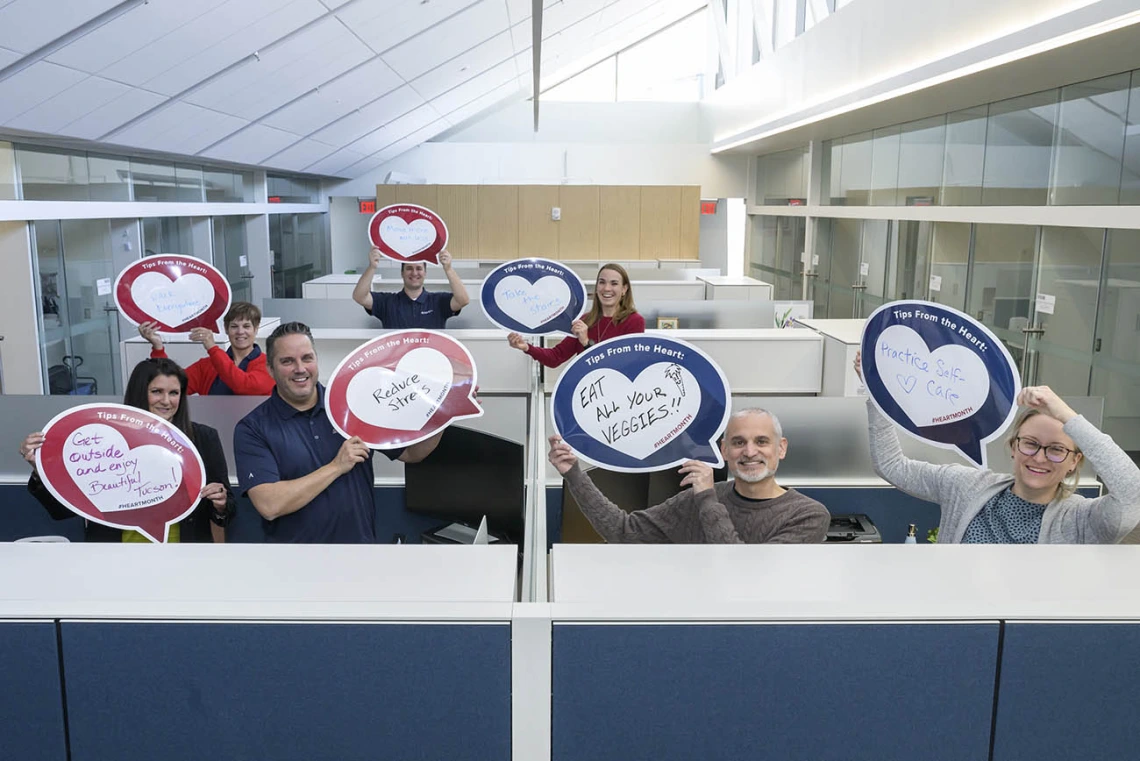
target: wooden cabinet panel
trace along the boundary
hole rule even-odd
[[[397,202],[414,204],[426,207],[438,213],[438,185],[395,185]]]
[[[600,186],[599,191],[599,260],[625,260],[641,258],[639,253],[640,245],[641,188],[637,186]]]
[[[519,257],[559,258],[559,223],[551,220],[551,209],[559,205],[559,186],[535,185],[537,186],[520,186],[519,191]]]
[[[376,187],[376,192],[377,210],[389,205],[396,203],[396,185],[378,184]]]
[[[479,258],[487,260],[511,260],[519,257],[519,186],[484,185],[478,187]]]
[[[434,210],[442,217],[448,228],[449,241],[448,248],[455,259],[480,259],[479,243],[478,186],[440,185],[438,189],[438,201]]]
[[[565,185],[559,189],[559,204],[561,208],[561,219],[558,223],[559,258],[565,260],[574,259],[597,260],[599,255],[600,194],[598,186],[575,186]]]
[[[679,258],[681,191],[680,186],[642,186],[641,191],[640,222],[640,259],[672,259]]]
[[[680,223],[679,249],[678,256],[682,259],[699,259],[700,195],[700,186],[681,186],[679,219]]]

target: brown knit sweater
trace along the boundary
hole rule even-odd
[[[583,470],[577,465],[565,474],[564,481],[590,523],[608,543],[738,544],[751,543],[819,543],[825,540],[831,515],[822,504],[791,489],[778,497],[765,500],[748,499],[736,493],[733,482],[722,482],[697,494],[688,488],[659,505],[643,510],[627,513],[605,497]]]

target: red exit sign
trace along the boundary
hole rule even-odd
[[[707,200],[709,201],[701,200],[701,215],[715,215],[717,211],[717,200]]]
[[[268,200],[269,203],[281,203],[281,197],[279,196],[269,196],[267,200]]]
[[[359,205],[359,213],[364,214],[374,214],[376,211],[376,200],[364,200],[362,199],[358,201]]]

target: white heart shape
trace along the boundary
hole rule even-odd
[[[215,291],[208,279],[201,275],[190,273],[172,281],[166,275],[155,272],[149,272],[136,277],[131,286],[131,295],[134,302],[143,312],[152,318],[172,327],[181,325],[204,313],[215,300]]]
[[[573,395],[573,414],[578,425],[592,438],[614,449],[639,459],[644,459],[668,444],[694,422],[701,403],[701,389],[692,373],[676,363],[662,362],[645,367],[632,382],[624,374],[612,369],[598,369],[586,374],[575,387]]]
[[[970,417],[983,406],[990,393],[990,378],[983,361],[975,352],[962,345],[945,345],[931,353],[922,337],[911,328],[901,325],[892,325],[881,333],[875,344],[875,365],[881,380],[892,398],[916,426],[922,427],[953,422]]]
[[[454,375],[450,360],[438,350],[424,347],[411,350],[400,359],[395,369],[372,367],[361,370],[350,380],[346,390],[346,401],[353,414],[370,425],[395,430],[420,431],[442,404],[453,383]]]
[[[555,276],[545,276],[532,283],[520,276],[511,275],[501,279],[494,289],[494,302],[511,319],[533,329],[537,328],[563,312],[570,303],[571,293],[569,285],[562,279]]]
[[[437,232],[435,226],[426,219],[417,219],[409,224],[399,217],[389,216],[382,220],[379,226],[379,235],[382,241],[392,249],[404,257],[410,257],[426,249],[437,240]]]
[[[144,445],[131,449],[117,430],[104,424],[93,423],[80,427],[70,435],[63,449],[65,469],[82,492],[103,514],[146,507],[164,502],[177,492],[183,480],[181,459],[176,453],[160,445]]]

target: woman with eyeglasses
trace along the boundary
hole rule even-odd
[[[1081,544],[1109,544],[1118,542],[1140,523],[1140,469],[1115,441],[1077,413],[1047,386],[1023,387],[1016,403],[1027,408],[1018,415],[1007,440],[1012,462],[1012,475],[953,464],[937,465],[907,458],[902,453],[894,424],[867,401],[871,457],[874,471],[901,491],[941,505],[938,543]],[[1087,498],[1075,493],[1081,466],[1087,457],[1108,489],[1106,496]],[[861,356],[857,356],[854,368],[862,381]]]

